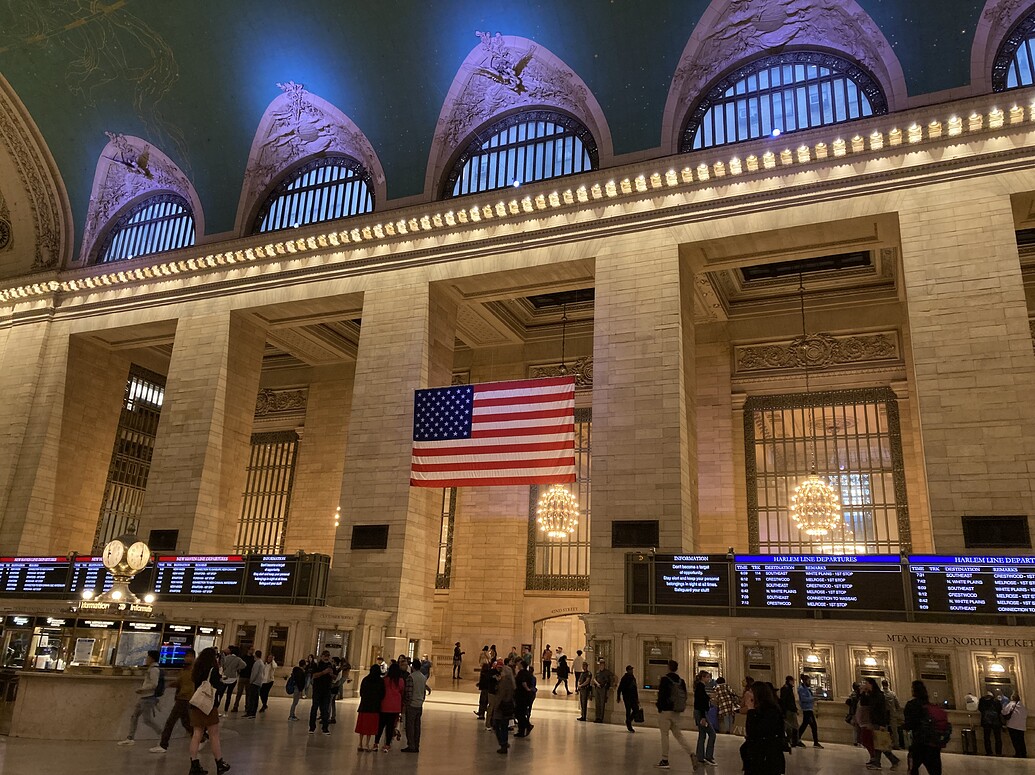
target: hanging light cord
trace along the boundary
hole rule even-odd
[[[818,441],[815,420],[815,407],[811,400],[810,379],[805,308],[805,289],[803,279],[803,272],[799,267],[799,296],[802,333],[801,344],[801,358],[804,370],[806,393],[806,400],[809,406],[811,428],[813,445],[812,473],[816,473],[818,465]]]
[[[562,361],[560,367],[561,374],[566,374],[567,372],[565,360],[566,332],[566,327],[568,319],[566,312],[566,303],[564,303],[562,307],[562,316],[561,320],[562,324],[562,354],[561,352]]]

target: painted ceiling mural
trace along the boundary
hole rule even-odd
[[[433,4],[422,0],[381,0],[377,3],[312,0],[304,4],[267,0],[176,0],[0,0],[0,69],[35,120],[57,162],[70,197],[78,238],[82,237],[97,162],[110,134],[136,137],[165,154],[191,181],[204,207],[208,234],[233,230],[252,143],[267,107],[282,92],[278,84],[300,83],[358,125],[383,165],[388,200],[421,195],[436,126],[451,84],[482,32],[521,37],[553,53],[583,80],[609,123],[616,155],[659,148],[664,108],[682,54],[709,0],[537,0],[456,0]],[[985,0],[857,0],[899,59],[909,97],[964,87],[969,83],[971,46]],[[740,22],[727,33],[742,35],[753,5],[766,6],[766,0],[736,0]],[[793,0],[788,7],[836,6],[835,0]],[[778,29],[758,42],[781,41]]]

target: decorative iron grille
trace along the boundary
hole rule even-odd
[[[295,430],[252,435],[246,482],[234,550],[240,553],[278,554],[283,551],[284,535],[289,514],[299,438]]]

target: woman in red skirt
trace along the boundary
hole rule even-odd
[[[380,717],[380,710],[385,691],[385,686],[379,666],[375,663],[361,683],[359,689],[360,700],[355,730],[360,737],[359,752],[373,751],[377,749],[371,746],[373,736],[378,732]]]

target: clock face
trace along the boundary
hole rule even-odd
[[[102,555],[102,559],[104,566],[110,570],[114,568],[121,563],[125,555],[126,551],[124,544],[118,540],[113,540],[104,547]]]
[[[133,569],[138,571],[144,568],[150,559],[151,554],[149,548],[143,541],[137,541],[129,547],[126,558],[128,565]]]

